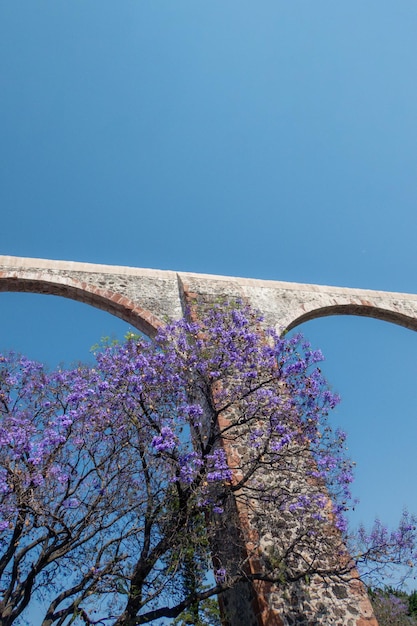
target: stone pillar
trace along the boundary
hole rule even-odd
[[[230,432],[233,424],[233,437],[222,437],[222,445],[230,468],[244,468],[236,471],[228,492],[223,501],[224,513],[210,520],[210,527],[216,527],[211,539],[214,570],[226,568],[229,581],[239,577],[238,582],[218,596],[223,626],[378,626],[366,591],[353,568],[339,533],[332,522],[330,503],[328,521],[317,522],[312,512],[298,520],[296,516],[283,512],[279,502],[266,500],[256,495],[259,484],[276,485],[279,493],[281,482],[300,494],[323,494],[324,486],[307,479],[313,462],[308,445],[295,445],[291,453],[291,463],[286,459],[279,471],[271,472],[267,462],[248,480],[243,488],[234,490],[250,460],[251,453],[245,443],[247,432],[237,424],[239,416],[231,411],[218,420],[216,427],[220,433]],[[215,300],[189,291],[184,287],[184,301],[191,317],[198,318],[201,311]],[[213,426],[213,411],[207,409],[203,426],[206,435]],[[309,534],[312,528],[315,532],[313,539]]]

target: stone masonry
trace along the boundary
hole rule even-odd
[[[59,295],[92,305],[116,315],[149,335],[153,335],[158,327],[169,320],[178,319],[182,314],[185,290],[206,297],[240,297],[262,312],[267,324],[283,330],[289,330],[306,321],[320,317],[338,314],[368,316],[395,323],[417,331],[417,295],[334,287],[178,272],[72,262],[0,256],[0,291],[13,291]]]
[[[319,317],[338,314],[357,315],[377,318],[417,330],[417,295],[238,278],[72,262],[0,256],[0,291],[8,291],[53,294],[83,302],[104,310],[124,320],[148,335],[153,336],[159,327],[182,316],[187,303],[194,301],[215,302],[220,298],[242,298],[264,315],[266,324],[282,331],[291,329],[305,321]],[[365,593],[359,581],[325,583],[316,577],[307,585],[300,582],[284,593],[276,586],[259,581],[250,586],[243,586],[225,596],[222,601],[223,621],[228,626],[327,626],[331,624],[343,626],[378,626]],[[262,559],[262,549],[273,547],[274,541],[280,541],[266,528],[255,527],[252,519],[245,511],[231,503],[231,514],[227,522],[230,532],[242,536],[248,546],[257,536],[260,551],[258,557],[249,559],[248,567],[254,571]]]

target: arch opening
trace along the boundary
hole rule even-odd
[[[19,292],[60,296],[90,305],[107,312],[125,321],[149,337],[153,337],[162,323],[154,314],[138,305],[127,297],[117,293],[95,287],[86,283],[78,283],[67,278],[62,279],[54,275],[54,280],[48,280],[30,277],[0,277],[0,292]]]
[[[107,336],[111,340],[122,341],[128,331],[135,330],[132,325],[106,311],[72,299],[42,294],[11,292],[2,292],[0,296],[0,351],[5,352],[11,350],[24,354],[31,359],[45,363],[51,368],[63,363],[67,365],[81,361],[90,362],[92,358],[91,348]]]
[[[304,323],[320,318],[334,316],[344,316],[367,317],[387,322],[404,327],[411,330],[417,331],[417,315],[408,315],[402,312],[376,306],[366,302],[359,304],[355,303],[343,304],[337,304],[329,306],[315,308],[310,311],[298,314],[287,326],[285,330],[289,331]]]
[[[332,388],[341,395],[342,402],[330,415],[331,424],[347,432],[348,455],[357,463],[352,492],[360,501],[350,516],[350,522],[353,528],[362,522],[369,527],[377,517],[393,527],[397,525],[404,506],[412,513],[417,513],[417,501],[415,493],[417,426],[416,412],[417,400],[417,335],[398,325],[379,320],[366,320],[362,317],[339,316],[311,320],[296,327],[295,332],[300,332],[315,346],[323,351],[325,361],[320,366]]]

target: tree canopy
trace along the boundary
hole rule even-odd
[[[153,342],[131,334],[124,343],[98,349],[94,366],[82,366],[49,372],[41,365],[14,353],[0,356],[0,621],[5,626],[24,623],[27,608],[33,601],[43,608],[41,626],[80,624],[135,626],[167,617],[184,624],[198,614],[198,605],[244,581],[269,580],[284,586],[313,575],[349,577],[359,562],[403,564],[415,558],[415,521],[406,515],[397,531],[390,535],[382,525],[368,535],[362,529],[355,546],[349,538],[345,515],[349,507],[353,465],[345,455],[345,434],[331,429],[327,415],[339,400],[328,387],[317,365],[323,356],[300,337],[284,338],[261,327],[259,315],[240,303],[221,303],[206,309],[197,321],[189,316],[162,329]],[[244,511],[258,538],[250,544],[240,531],[229,527]],[[248,562],[257,554],[258,569],[248,571]],[[346,542],[353,548],[353,559],[346,550]]]

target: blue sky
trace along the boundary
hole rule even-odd
[[[213,0],[206,2],[195,0],[60,0],[2,0],[0,7],[0,254],[93,262],[417,293],[416,268],[417,187],[417,5],[414,0],[345,2],[298,0]],[[417,339],[413,332],[371,319],[337,317],[312,321],[300,328],[327,357],[325,372],[344,400],[334,419],[350,433],[350,449],[358,464],[356,494],[362,499],[354,520],[370,521],[376,514],[394,523],[404,505],[417,512],[415,485],[417,428],[416,411]],[[105,335],[123,336],[127,326],[109,315],[80,304],[55,297],[1,293],[0,298],[0,347],[17,349],[51,364],[89,358],[89,347]]]

